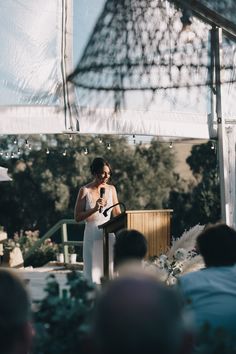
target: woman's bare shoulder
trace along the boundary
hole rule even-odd
[[[86,195],[88,192],[90,188],[89,189],[89,184],[83,186],[81,186],[79,190],[79,193],[82,197]]]
[[[112,191],[116,191],[116,187],[115,186],[111,184],[112,185],[109,185],[110,190]]]

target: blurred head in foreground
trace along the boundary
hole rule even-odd
[[[28,353],[31,346],[33,332],[30,317],[31,312],[30,301],[24,282],[19,278],[15,272],[2,268],[0,271],[0,352],[6,354],[24,354]]]
[[[231,266],[236,264],[236,231],[230,227],[225,224],[221,223],[216,224],[207,226],[204,231],[198,236],[197,241],[197,247],[204,260],[206,267],[227,266]]]
[[[182,300],[174,289],[168,287],[161,283],[152,275],[143,270],[136,272],[133,271],[126,275],[119,277],[107,284],[98,300],[95,313],[94,326],[94,337],[95,345],[98,354],[119,354],[123,353],[136,354],[150,353],[167,354],[186,354],[191,352],[192,346],[192,333],[186,329],[186,325],[183,314]]]
[[[125,229],[119,232],[118,232],[116,236],[116,240],[114,246],[114,264],[115,268],[119,267],[123,264],[127,262],[132,261],[141,262],[144,258],[147,252],[147,240],[143,234],[136,230],[129,230]]]

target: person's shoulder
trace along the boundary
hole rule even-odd
[[[115,186],[112,184],[108,184],[110,185],[107,185],[110,191],[115,192],[116,190]]]
[[[198,280],[202,278],[206,278],[204,277],[207,276],[208,270],[207,268],[203,268],[196,271],[190,272],[179,276],[178,279],[179,283],[183,283],[194,282],[194,283]]]
[[[92,182],[90,182],[80,187],[80,190],[88,191],[89,190],[92,188]]]
[[[79,191],[80,195],[84,196],[88,194],[90,188],[88,183],[87,185],[81,186]]]

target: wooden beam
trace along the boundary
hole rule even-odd
[[[194,16],[195,16],[214,27],[215,26],[221,28],[226,36],[235,41],[236,41],[236,24],[231,21],[230,21],[220,14],[201,3],[201,1],[197,0],[168,0],[173,3],[174,3],[179,6],[179,7],[188,9],[192,11]]]

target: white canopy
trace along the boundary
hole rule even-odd
[[[66,70],[71,70],[72,48],[70,44],[72,37],[71,1],[49,0],[25,0],[21,1],[9,0],[0,2],[0,38],[1,48],[0,71],[0,134],[27,134],[50,133],[60,133],[69,128],[71,124],[65,106],[67,101]]]
[[[0,2],[0,38],[1,48],[0,71],[0,134],[20,134],[61,133],[67,131],[102,134],[140,134],[172,137],[211,138],[218,136],[213,91],[200,83],[199,78],[208,76],[208,71],[196,66],[196,70],[191,79],[197,86],[188,87],[188,82],[180,87],[168,87],[171,78],[178,84],[178,72],[171,69],[173,62],[177,63],[179,59],[178,55],[185,46],[177,45],[178,52],[174,51],[174,43],[169,36],[167,24],[155,18],[166,37],[162,37],[165,44],[162,50],[165,54],[157,68],[163,65],[164,69],[159,76],[153,71],[150,76],[151,84],[163,87],[150,93],[131,89],[125,92],[110,93],[106,85],[113,84],[105,76],[99,77],[92,70],[89,77],[95,85],[100,79],[103,86],[103,91],[90,90],[88,95],[88,77],[83,77],[82,85],[76,90],[66,79],[73,69],[72,59],[79,46],[77,42],[84,38],[84,50],[80,52],[80,61],[85,69],[91,53],[93,61],[102,59],[100,63],[109,64],[109,57],[97,56],[92,47],[97,43],[98,54],[102,49],[104,54],[109,51],[111,46],[107,46],[108,35],[111,31],[110,25],[114,19],[109,12],[111,7],[106,9],[106,17],[102,18],[105,0],[91,0],[87,2],[76,0],[35,0],[9,0]],[[221,88],[222,117],[223,119],[222,140],[224,147],[222,155],[225,202],[228,216],[226,218],[230,224],[236,225],[235,190],[235,140],[236,100],[235,69],[221,71],[226,77],[225,83]],[[222,53],[223,65],[227,60],[235,66],[235,45],[231,42],[224,46]],[[209,27],[194,18],[193,25],[196,33],[200,34],[203,42],[207,44],[209,37]],[[121,32],[118,36],[110,37],[111,43],[118,43],[122,38],[130,45],[128,35],[124,39]],[[114,109],[114,99],[121,95],[125,106]],[[99,14],[101,14],[98,23],[108,26],[105,36],[101,41],[104,28],[97,26],[93,32]],[[167,1],[163,1],[170,19],[174,16],[172,8]],[[116,58],[125,58],[128,54],[117,47]],[[134,82],[145,84],[146,78],[134,74]],[[181,44],[186,40],[185,49],[192,40],[185,32]],[[175,29],[182,33],[179,28],[179,15],[175,13],[176,19]],[[122,77],[124,88],[128,82],[126,78],[118,75],[118,79]],[[141,31],[143,41],[147,31]],[[164,10],[156,10],[161,17]],[[154,32],[156,37],[160,35],[158,29]],[[74,36],[74,28],[79,36]]]

